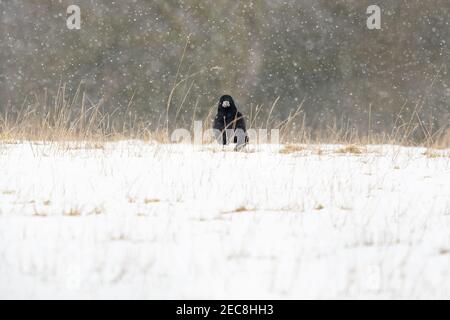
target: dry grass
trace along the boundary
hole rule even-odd
[[[104,150],[105,148],[105,141],[86,141],[86,142],[77,144],[73,144],[61,145],[59,146],[63,146],[64,149],[69,150],[81,150],[79,149],[86,150]]]
[[[169,119],[169,111],[175,109],[178,116],[187,111],[183,99],[180,106],[174,106],[172,100],[176,88],[181,88],[185,78],[181,80],[177,77],[166,107],[166,118],[154,123],[134,109],[132,97],[126,107],[114,108],[109,101],[101,98],[97,101],[91,101],[85,91],[82,82],[73,94],[69,94],[65,84],[60,84],[53,95],[46,90],[40,93],[32,93],[24,99],[22,105],[4,105],[0,117],[0,140],[1,144],[18,143],[25,141],[40,141],[59,142],[63,141],[80,142],[80,148],[91,149],[103,149],[106,142],[128,139],[137,139],[162,143],[172,143],[168,129],[178,127],[193,130],[196,118],[197,104],[194,110],[190,110],[193,115],[191,119],[181,121],[176,115],[174,119]],[[304,105],[309,102],[306,98],[290,112],[286,119],[280,119],[272,116],[281,97],[277,97],[272,103],[265,106],[251,104],[246,119],[248,127],[253,129],[264,128],[270,133],[271,129],[278,129],[280,142],[287,145],[279,153],[288,154],[302,151],[300,144],[342,144],[347,146],[336,152],[358,154],[364,153],[357,145],[380,144],[419,145],[436,149],[450,148],[450,126],[438,128],[426,124],[419,116],[425,107],[423,101],[417,102],[415,106],[403,106],[396,117],[391,132],[375,134],[370,127],[371,117],[369,115],[369,129],[366,133],[357,131],[348,119],[335,120],[332,125],[325,125],[319,130],[312,130],[303,111]],[[207,130],[213,118],[216,106],[212,104],[207,115],[202,116],[204,126],[203,130]],[[184,98],[189,91],[180,93]],[[261,142],[252,140],[251,144]],[[69,148],[78,148],[72,144]]]
[[[132,100],[125,110],[111,109],[105,106],[105,102],[103,98],[96,102],[92,102],[82,89],[84,83],[80,83],[75,93],[70,97],[65,84],[60,84],[54,96],[50,97],[46,89],[42,94],[33,93],[25,99],[21,106],[6,106],[0,117],[0,141],[7,143],[14,143],[22,140],[33,141],[74,141],[93,142],[86,146],[90,148],[103,148],[103,141],[114,141],[123,139],[138,138],[144,140],[150,139],[154,134],[157,139],[157,133],[150,130],[145,120],[140,119],[132,108]]]
[[[450,158],[450,151],[445,152],[445,151],[433,149],[434,148],[429,148],[422,154],[425,156],[429,158]]]
[[[144,204],[150,204],[159,203],[160,201],[159,199],[147,198],[145,199],[144,200]]]
[[[362,148],[355,145],[348,145],[335,150],[335,153],[342,154],[361,154],[365,151]]]
[[[315,210],[319,211],[325,208],[322,204],[318,204],[314,207],[314,211]]]
[[[77,216],[81,216],[81,211],[77,209],[72,208],[71,210],[70,208],[70,210],[63,213],[64,216],[74,217]]]
[[[435,149],[449,149],[450,147],[450,128],[445,129],[447,130],[442,130],[442,134],[437,138],[435,143],[430,146],[434,148]]]
[[[284,154],[288,154],[300,152],[305,150],[306,149],[302,146],[295,144],[286,144],[279,152],[279,153]]]
[[[238,213],[251,211],[251,210],[244,206],[241,206],[233,210],[233,212]]]

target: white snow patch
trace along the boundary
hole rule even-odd
[[[246,153],[215,146],[161,145],[132,140],[95,146],[76,143],[66,145],[24,142],[0,145],[0,298],[265,298],[450,298],[450,160],[449,156],[427,157],[424,149],[393,146],[370,146],[360,155],[335,153],[338,146],[305,146],[305,150],[289,154],[279,153],[281,146],[252,146]]]

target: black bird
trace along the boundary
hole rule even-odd
[[[244,117],[238,110],[233,99],[230,95],[223,95],[219,101],[217,114],[214,119],[213,124],[214,133],[219,143],[225,145],[232,142],[236,143],[236,149],[240,149],[248,143],[248,138],[246,130],[246,125]]]

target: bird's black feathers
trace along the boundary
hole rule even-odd
[[[218,142],[224,145],[232,141],[237,144],[237,148],[243,147],[248,141],[244,116],[238,111],[233,98],[229,95],[223,95],[219,101],[217,114],[214,119],[213,124],[213,128]]]

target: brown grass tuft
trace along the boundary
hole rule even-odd
[[[79,210],[75,209],[70,209],[70,210],[63,213],[64,216],[71,216],[69,217],[81,216],[81,212]]]
[[[158,203],[161,201],[158,199],[149,198],[147,199],[148,198],[144,199],[144,204],[147,204]]]
[[[319,204],[315,206],[314,209],[319,211],[325,208],[322,204]]]
[[[355,145],[349,145],[344,147],[343,147],[336,150],[335,149],[335,153],[348,154],[362,154],[363,152],[363,150],[359,147]]]
[[[288,144],[284,146],[283,149],[280,150],[279,153],[284,154],[289,154],[304,151],[305,149],[305,148],[299,145],[293,144]]]
[[[241,207],[236,208],[233,212],[239,213],[240,212],[245,212],[250,211],[249,209],[244,206],[239,206]]]

